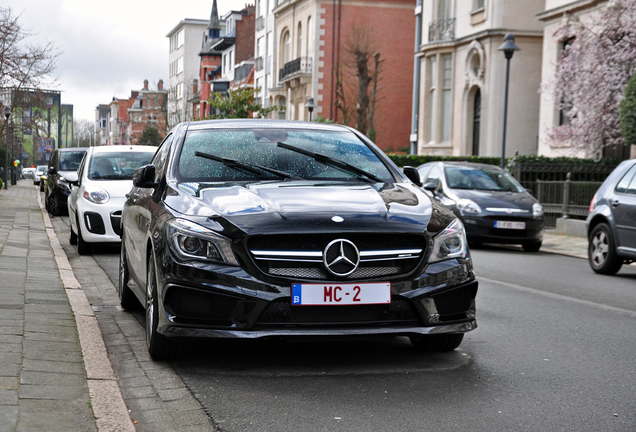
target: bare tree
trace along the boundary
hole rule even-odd
[[[28,30],[24,29],[19,22],[19,16],[13,16],[11,8],[0,8],[0,88],[13,87],[20,88],[24,87],[39,88],[45,85],[53,85],[57,80],[51,76],[55,68],[56,61],[60,53],[54,41],[48,41],[42,46],[28,44],[26,40],[35,34]]]
[[[88,147],[92,144],[94,140],[93,136],[94,132],[93,130],[94,126],[93,122],[85,119],[74,119],[73,122],[73,147]]]
[[[377,48],[377,43],[372,30],[368,25],[360,24],[352,27],[345,41],[343,48],[347,56],[344,62],[350,73],[344,76],[341,71],[337,89],[341,92],[338,96],[346,107],[345,89],[340,81],[349,80],[350,93],[357,93],[356,112],[356,129],[369,136],[374,140],[375,132],[373,128],[376,104],[378,100],[379,85],[382,60]],[[357,90],[353,89],[357,83]],[[341,109],[344,115],[345,111]]]

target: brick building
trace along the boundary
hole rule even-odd
[[[199,103],[194,105],[194,118],[206,117],[211,115],[208,101],[213,92],[226,93],[229,88],[240,85],[253,85],[254,30],[255,10],[254,5],[248,5],[242,10],[229,12],[219,19],[216,0],[214,0],[205,44],[199,55],[201,59],[200,66],[200,85]],[[221,34],[224,23],[225,35]]]
[[[110,105],[110,133],[106,145],[136,145],[143,131],[147,127],[157,128],[163,136],[166,132],[166,116],[168,91],[163,89],[163,80],[159,80],[156,91],[149,89],[148,80],[144,80],[144,89],[131,91],[131,96],[127,99],[113,99]]]
[[[415,0],[354,1],[326,0],[278,0],[271,12],[276,17],[273,48],[271,53],[273,74],[268,92],[269,98],[268,105],[278,105],[284,110],[273,115],[296,120],[309,120],[308,111],[305,105],[311,96],[317,105],[313,114],[339,122],[343,120],[342,110],[338,106],[345,106],[354,112],[347,123],[355,127],[358,80],[354,72],[354,59],[349,49],[357,34],[365,33],[373,52],[380,54],[381,66],[378,82],[374,123],[376,134],[375,141],[384,150],[408,147],[409,141],[413,70],[413,44],[415,39],[414,18]],[[342,70],[342,93],[337,96],[338,83],[336,77],[336,70]],[[270,7],[268,3],[256,9],[268,13]],[[369,62],[373,71],[373,57]],[[373,91],[370,85],[369,94]]]

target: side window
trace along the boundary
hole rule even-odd
[[[58,151],[54,151],[51,158],[49,162],[49,168],[55,167],[56,163],[57,157],[59,153]]]
[[[155,165],[156,173],[156,179],[160,177],[164,170],[166,165],[167,159],[169,152],[171,143],[174,135],[170,133],[164,140],[160,145],[157,151],[151,160],[151,164]]]
[[[434,166],[431,170],[427,177],[426,182],[425,180],[424,184],[429,183],[434,183],[439,191],[441,188],[441,179],[442,173],[441,169],[437,166]]]
[[[636,165],[634,165],[623,177],[616,186],[615,191],[618,193],[636,194]]]

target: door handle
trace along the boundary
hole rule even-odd
[[[619,206],[620,205],[620,201],[618,200],[613,200],[615,201],[611,202],[611,206],[614,207],[614,208]]]

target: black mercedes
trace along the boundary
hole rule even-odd
[[[150,164],[137,169],[122,215],[122,236],[119,275],[119,296],[123,309],[134,309],[140,302],[146,310],[146,340],[151,357],[158,359],[180,355],[186,342],[200,338],[279,338],[408,336],[416,348],[433,351],[448,351],[459,347],[464,333],[476,328],[475,303],[477,285],[462,223],[451,211],[432,200],[421,188],[418,172],[409,166],[402,172],[370,140],[350,127],[317,123],[259,120],[220,120],[183,123],[175,127],[162,142]]]

